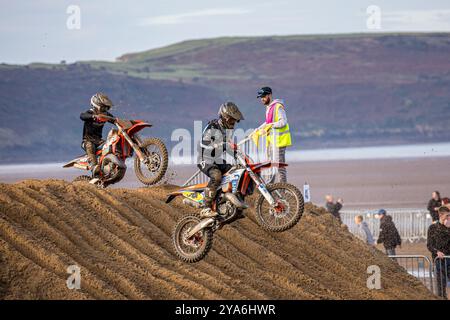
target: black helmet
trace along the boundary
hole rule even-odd
[[[218,114],[224,125],[227,129],[233,129],[235,123],[241,121],[239,120],[244,120],[244,118],[238,107],[235,103],[231,102],[227,102],[223,104],[220,107]]]
[[[95,108],[98,111],[103,112],[107,111],[114,105],[108,96],[100,92],[91,97],[91,106]]]
[[[264,87],[259,90],[258,90],[257,94],[257,98],[261,98],[269,94],[272,94],[272,89],[269,87]]]

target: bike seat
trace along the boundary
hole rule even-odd
[[[208,183],[202,183],[204,184],[199,184],[186,187],[182,188],[185,190],[190,191],[196,191],[205,189],[207,187]]]
[[[104,147],[103,146],[106,142],[106,141],[102,139],[100,142],[100,144],[96,147],[96,151],[100,150]],[[85,146],[85,141],[82,141],[81,144],[81,148],[86,151]]]

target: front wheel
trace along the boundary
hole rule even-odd
[[[276,206],[272,207],[261,194],[256,203],[256,218],[260,226],[267,231],[276,232],[281,232],[289,229],[296,225],[302,216],[304,209],[304,201],[303,196],[296,186],[285,183],[277,183],[266,186],[268,190],[276,201]]]
[[[164,176],[167,170],[168,164],[168,153],[165,145],[161,139],[155,138],[148,138],[143,141],[141,145],[141,150],[146,160],[142,161],[135,155],[134,165],[134,169],[137,177],[143,184],[147,185],[151,185],[155,184],[161,180]]]
[[[187,238],[188,232],[202,220],[198,216],[190,215],[184,217],[176,224],[172,238],[176,253],[179,258],[185,262],[190,263],[198,262],[204,258],[212,247],[213,232],[209,227],[201,230],[191,238]]]

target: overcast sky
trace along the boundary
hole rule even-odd
[[[230,0],[224,1],[202,0],[166,0],[162,1],[146,0],[111,1],[101,0],[85,0],[81,1],[69,0],[0,0],[0,62],[23,64],[33,62],[59,62],[63,60],[70,62],[82,60],[112,60],[125,53],[141,51],[163,46],[184,40],[225,36],[242,36],[339,33],[411,31],[441,31],[450,32],[450,0],[444,0],[385,0],[306,1],[292,0],[271,1],[265,0]],[[381,10],[380,29],[373,30],[367,27],[367,8],[371,5],[375,5]],[[72,11],[74,4],[80,11],[80,29],[77,28],[76,11]]]

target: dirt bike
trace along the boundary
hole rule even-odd
[[[142,139],[138,134],[139,131],[152,125],[141,120],[127,120],[100,115],[98,120],[105,121],[112,120],[115,127],[110,130],[106,140],[97,148],[96,152],[98,163],[100,169],[99,176],[95,178],[89,175],[83,175],[74,179],[74,181],[84,181],[104,187],[119,182],[125,175],[127,168],[125,160],[134,155],[134,170],[137,177],[144,185],[152,185],[160,181],[165,175],[168,165],[168,152],[163,142],[157,138],[152,138]],[[89,171],[90,169],[88,156],[86,154],[72,160],[63,166],[65,168],[75,167],[76,168]]]
[[[218,213],[216,217],[202,219],[195,215],[184,216],[176,224],[172,237],[176,253],[181,260],[190,263],[198,262],[204,258],[211,248],[214,233],[225,225],[233,222],[243,217],[243,210],[249,207],[244,202],[245,197],[252,194],[256,188],[261,193],[256,202],[256,220],[263,229],[273,232],[280,232],[290,229],[298,223],[304,211],[304,201],[302,193],[293,185],[285,183],[266,184],[261,177],[262,170],[274,167],[284,167],[288,164],[268,161],[261,163],[253,163],[252,159],[243,153],[238,147],[250,138],[246,138],[238,144],[229,144],[236,153],[236,163],[229,171],[224,174],[214,202],[212,209]],[[182,188],[168,195],[166,203],[170,202],[179,195],[183,196],[183,204],[198,208],[204,207],[204,193],[207,183]]]

